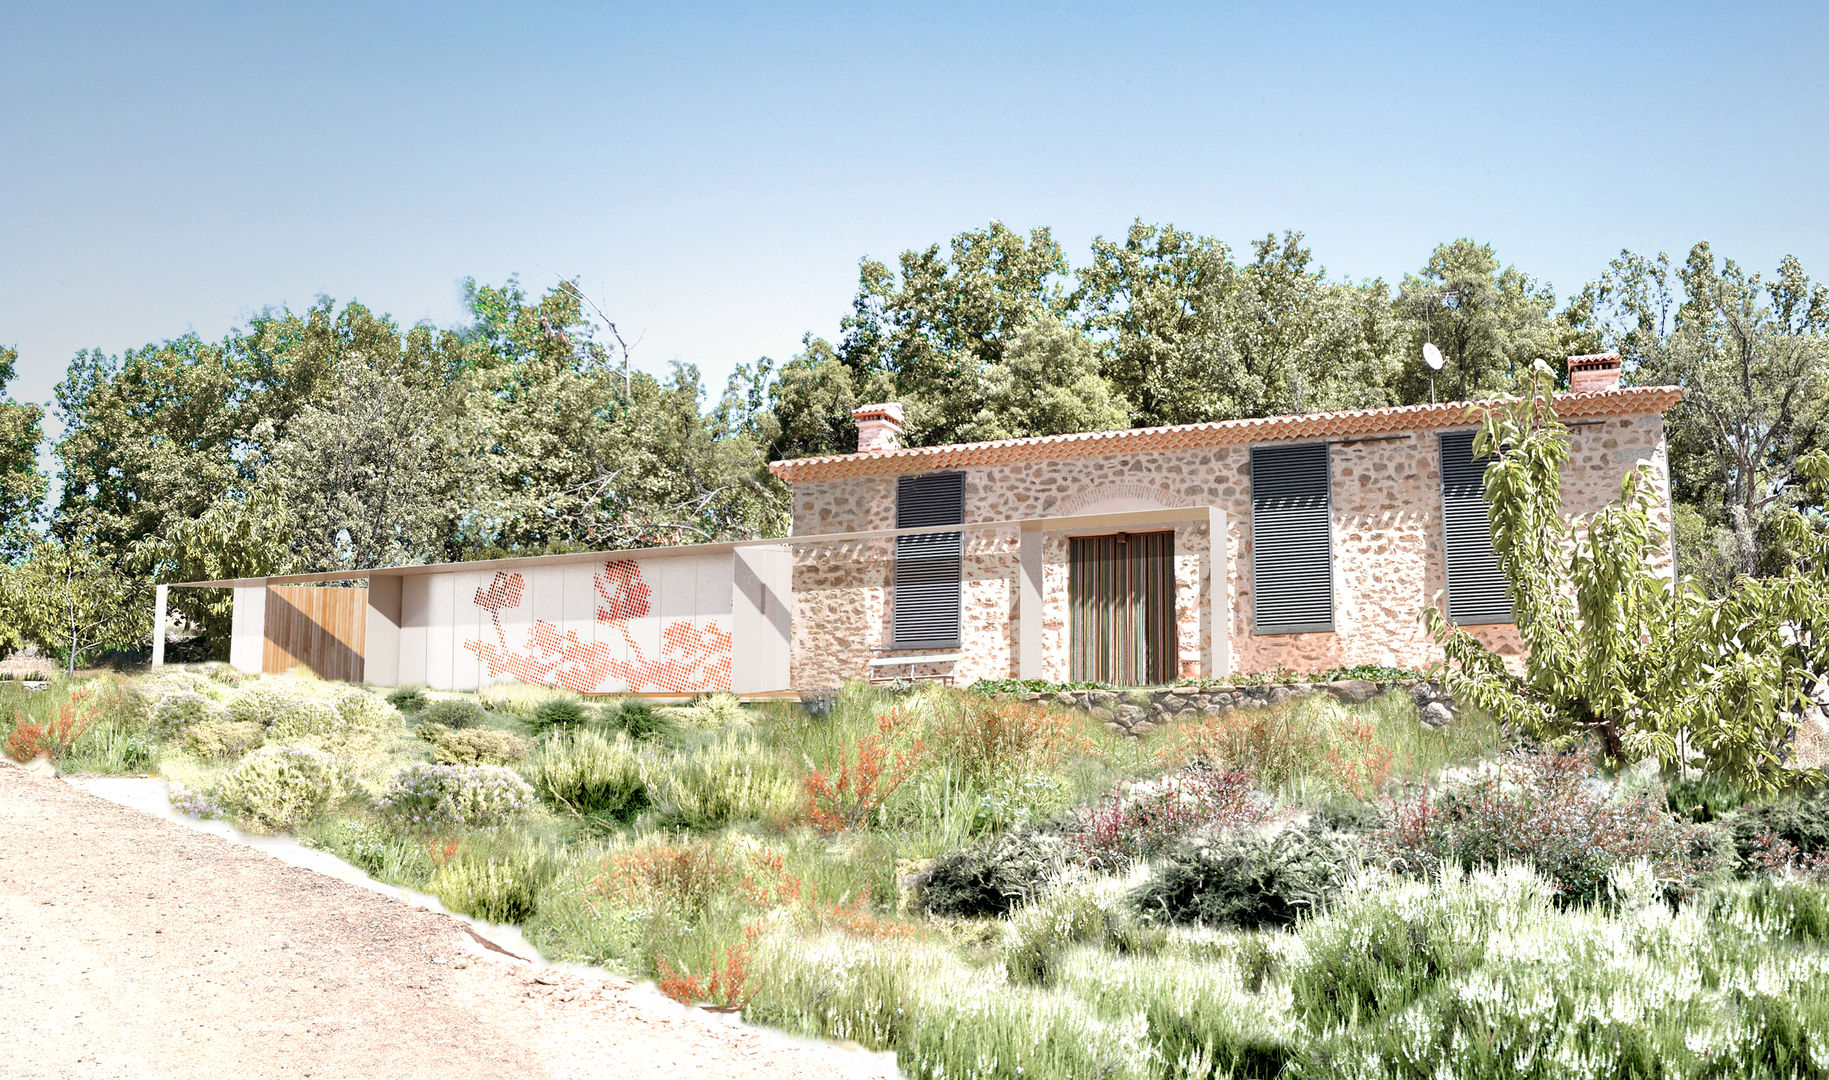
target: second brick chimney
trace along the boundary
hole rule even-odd
[[[1621,375],[1621,355],[1616,352],[1601,353],[1570,356],[1567,362],[1570,390],[1575,393],[1600,392],[1618,389]]]
[[[895,402],[865,405],[856,409],[853,413],[858,429],[858,453],[900,449],[905,417],[903,404]]]

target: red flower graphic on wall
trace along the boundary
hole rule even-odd
[[[713,620],[697,626],[689,619],[668,620],[661,625],[659,655],[649,658],[630,624],[651,614],[652,591],[635,560],[611,560],[593,578],[599,639],[588,641],[548,620],[534,622],[521,649],[510,645],[502,613],[519,607],[527,594],[524,575],[498,571],[488,586],[475,590],[474,605],[490,613],[495,640],[469,639],[463,644],[487,666],[491,678],[506,674],[524,682],[562,686],[583,692],[605,689],[683,692],[730,689],[732,635]]]

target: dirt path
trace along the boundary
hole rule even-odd
[[[85,794],[59,781],[31,776],[7,763],[0,770],[0,1078],[375,1078],[571,1078],[708,1077],[832,1080],[896,1076],[881,1057],[853,1049],[807,1044],[666,1001],[650,988],[619,979],[580,977],[481,957],[460,923]]]

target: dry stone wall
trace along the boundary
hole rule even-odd
[[[1242,686],[1194,685],[1123,690],[1101,689],[1015,693],[1001,696],[1042,705],[1069,708],[1088,713],[1114,731],[1139,737],[1168,722],[1218,716],[1237,710],[1266,707],[1320,694],[1347,704],[1361,704],[1392,690],[1410,695],[1423,722],[1436,728],[1451,722],[1458,713],[1453,701],[1439,684],[1426,681],[1341,680],[1332,682]]]

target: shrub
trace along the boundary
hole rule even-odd
[[[386,696],[387,702],[402,712],[416,712],[424,707],[428,700],[425,694],[425,687],[418,685],[410,685],[393,689]]]
[[[653,802],[675,820],[691,828],[711,828],[737,821],[756,819],[779,821],[790,818],[797,802],[798,787],[792,775],[772,751],[740,732],[731,731],[652,762],[645,780]]]
[[[168,800],[173,809],[179,813],[197,820],[210,820],[222,818],[222,809],[216,802],[200,792],[194,791],[173,780],[168,787]]]
[[[341,772],[334,758],[317,748],[278,744],[253,751],[225,777],[217,793],[217,801],[225,809],[263,829],[283,830],[301,823],[325,808],[336,794]]]
[[[477,727],[486,724],[487,715],[480,705],[467,699],[455,698],[444,698],[431,701],[418,712],[418,719],[421,724],[434,724],[453,729]]]
[[[290,701],[280,710],[269,728],[274,739],[289,740],[309,736],[329,734],[343,729],[345,725],[342,714],[332,702],[318,699],[299,699]]]
[[[154,707],[151,716],[151,725],[157,731],[163,733],[175,733],[195,724],[227,720],[228,715],[224,708],[209,698],[195,692],[179,690],[164,694]]]
[[[1729,819],[1740,870],[1744,873],[1754,868],[1755,858],[1767,844],[1764,838],[1769,835],[1794,849],[1799,856],[1808,857],[1829,852],[1829,788],[1784,791],[1746,805]]]
[[[1086,754],[1094,748],[1092,741],[1077,730],[1074,716],[1025,704],[984,700],[974,695],[955,695],[942,708],[937,722],[929,726],[922,739],[935,758],[957,765],[971,781],[984,785],[1049,769],[1071,754]]]
[[[239,722],[252,722],[270,728],[277,722],[281,714],[294,700],[294,696],[281,682],[262,680],[243,686],[230,697],[226,706],[229,719]]]
[[[1188,845],[1170,852],[1131,898],[1141,913],[1164,921],[1255,929],[1291,925],[1301,916],[1315,912],[1342,887],[1356,868],[1360,846],[1353,838],[1312,828],[1286,828],[1271,836],[1239,830],[1196,845]]]
[[[619,734],[610,739],[591,731],[574,731],[549,737],[541,744],[527,768],[535,791],[544,799],[581,815],[602,815],[626,820],[646,805],[646,791],[641,754],[627,737]]]
[[[947,854],[917,876],[913,883],[913,905],[932,916],[999,917],[1038,897],[1049,880],[1065,865],[1065,843],[1058,835],[1026,830],[980,840],[967,848]]]
[[[821,831],[831,833],[877,821],[888,798],[914,775],[925,751],[923,741],[913,733],[916,718],[907,710],[896,708],[877,716],[875,733],[857,738],[854,748],[840,758],[836,775],[817,767],[803,779],[807,820]]]
[[[1703,828],[1674,817],[1646,795],[1616,800],[1594,778],[1592,757],[1583,753],[1548,750],[1517,755],[1468,779],[1391,804],[1385,826],[1373,835],[1374,851],[1396,869],[1433,874],[1445,865],[1492,868],[1511,861],[1526,862],[1554,883],[1560,901],[1585,902],[1607,898],[1608,879],[1619,866],[1644,859],[1671,896],[1688,896],[1705,876],[1717,868],[1713,846]]]
[[[360,687],[348,686],[337,690],[330,699],[348,729],[376,734],[381,734],[399,729],[404,721],[399,710],[376,694]]]
[[[589,892],[632,907],[660,906],[689,921],[702,915],[720,895],[735,888],[741,876],[738,862],[717,851],[709,840],[681,845],[649,844],[605,857],[600,872],[586,888]]]
[[[503,766],[479,765],[439,765],[420,763],[411,765],[397,774],[376,805],[377,812],[417,829],[433,829],[459,824],[480,827],[497,827],[532,808],[533,791],[519,775]]]
[[[550,730],[577,727],[583,724],[585,717],[585,709],[579,701],[559,698],[543,701],[536,709],[528,721],[537,729]]]
[[[265,731],[259,724],[222,719],[194,724],[183,731],[182,744],[187,751],[197,757],[207,759],[225,758],[239,756],[257,747],[264,741]]]
[[[491,683],[478,691],[478,701],[487,708],[509,713],[526,720],[532,720],[541,706],[554,701],[581,702],[582,698],[577,692],[565,688],[518,682]]]
[[[609,731],[619,731],[634,739],[639,740],[662,736],[671,729],[671,724],[656,710],[644,702],[627,700],[613,705],[606,705],[600,708],[598,715],[598,723]]]
[[[1165,764],[1201,763],[1222,768],[1250,768],[1265,786],[1273,788],[1324,769],[1331,724],[1343,714],[1341,708],[1330,699],[1311,697],[1258,708],[1237,709],[1172,726],[1157,756]]]
[[[98,710],[86,703],[84,691],[73,691],[68,700],[58,706],[56,712],[42,721],[28,720],[16,714],[6,742],[7,753],[17,761],[26,762],[42,753],[54,761],[62,760],[92,727]]]
[[[1198,764],[1148,781],[1121,783],[1095,807],[1083,813],[1076,829],[1067,836],[1069,848],[1077,860],[1094,869],[1120,873],[1139,860],[1149,858],[1201,830],[1233,828],[1258,824],[1267,816],[1267,806],[1256,795],[1254,775],[1246,768],[1224,771]]]
[[[504,765],[527,756],[530,746],[526,739],[512,732],[488,728],[475,728],[452,731],[441,730],[432,741],[435,759],[441,764],[471,764]]]
[[[518,843],[468,843],[440,861],[427,887],[451,910],[496,923],[522,923],[532,918],[537,910],[540,895],[556,874],[555,862],[537,845]]]
[[[738,727],[747,726],[752,722],[752,717],[741,705],[740,701],[735,695],[727,693],[714,693],[698,698],[689,705],[670,707],[659,711],[664,720],[687,727],[706,728]]]

